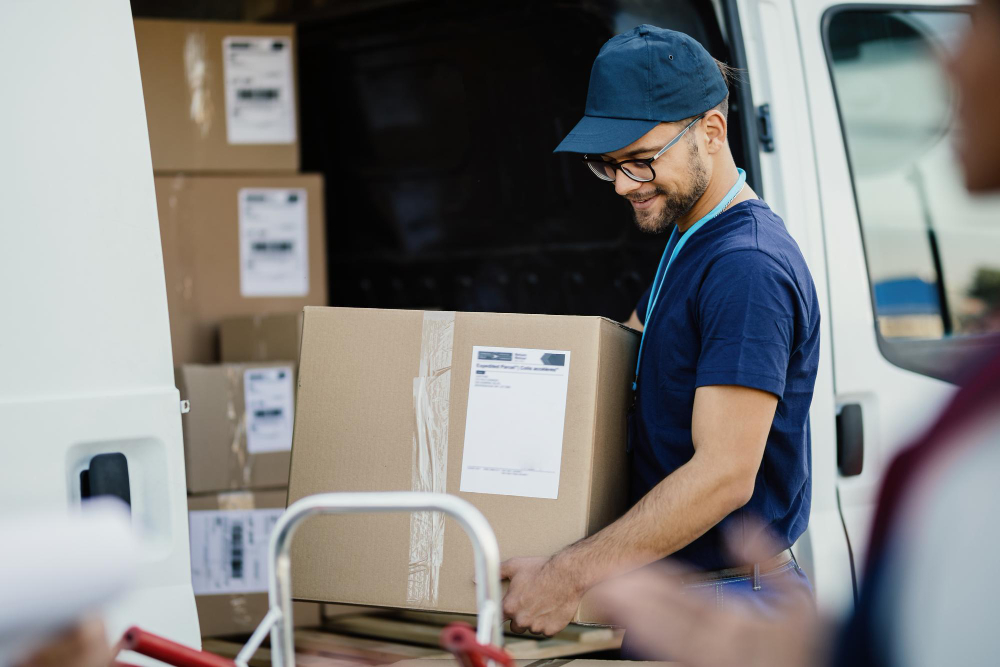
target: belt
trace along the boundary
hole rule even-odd
[[[732,578],[747,577],[753,577],[755,590],[759,589],[759,577],[775,570],[793,561],[794,557],[790,549],[786,549],[777,555],[765,561],[749,565],[734,567],[713,571],[688,573],[681,576],[681,585],[687,585],[715,581]]]

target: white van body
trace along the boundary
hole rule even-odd
[[[880,348],[870,273],[859,209],[831,68],[824,30],[837,10],[953,9],[957,12],[968,8],[968,3],[941,1],[918,5],[896,1],[843,3],[830,0],[737,0],[754,107],[768,105],[773,126],[774,151],[760,153],[760,173],[767,202],[785,221],[809,263],[823,309],[821,363],[811,413],[813,460],[813,500],[809,527],[796,546],[796,554],[813,580],[821,610],[840,613],[849,608],[863,568],[870,528],[882,476],[892,457],[934,419],[956,385],[890,363]],[[837,413],[846,405],[857,405],[863,418],[864,460],[860,475],[843,475],[837,465]],[[907,100],[895,96],[872,105],[890,120]],[[899,206],[899,216],[909,216],[908,201],[885,201],[886,206]],[[877,89],[886,78],[873,79],[873,95],[890,92]],[[991,212],[995,218],[1000,210],[994,203]],[[715,4],[721,18],[724,3]]]
[[[116,640],[132,624],[197,648],[201,645],[191,581],[180,401],[174,382],[164,277],[145,112],[129,2],[125,0],[60,0],[4,2],[0,31],[0,74],[5,92],[0,112],[0,178],[4,193],[0,273],[4,324],[0,329],[0,418],[5,462],[0,468],[0,514],[71,507],[81,504],[81,472],[96,454],[120,452],[127,458],[133,529],[140,545],[138,580],[132,592],[103,612],[110,638]],[[65,558],[74,558],[74,544],[66,543]],[[4,550],[19,548],[0,538]]]

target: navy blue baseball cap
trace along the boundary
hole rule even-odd
[[[610,39],[601,49],[592,68],[584,117],[560,143],[555,152],[586,153],[596,155],[615,151],[633,143],[661,122],[673,122],[693,117],[713,108],[723,101],[728,93],[726,82],[716,62],[700,43],[683,33],[645,24]]]

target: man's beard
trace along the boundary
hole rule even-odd
[[[662,233],[680,217],[689,212],[707,189],[709,182],[709,177],[695,145],[691,143],[690,150],[689,172],[691,187],[687,192],[668,192],[657,186],[651,196],[664,195],[659,213],[652,211],[642,211],[632,208],[634,221],[639,229],[644,232],[653,234]]]

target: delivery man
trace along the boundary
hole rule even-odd
[[[629,416],[632,508],[612,525],[548,558],[516,558],[503,563],[502,576],[511,582],[502,607],[514,630],[552,635],[571,621],[585,592],[601,581],[670,556],[695,570],[685,581],[691,594],[706,596],[723,606],[736,598],[766,614],[791,589],[812,590],[789,550],[808,524],[811,490],[809,410],[818,366],[820,313],[815,287],[801,253],[779,217],[746,186],[744,172],[736,167],[727,142],[728,89],[723,69],[696,40],[679,32],[643,25],[606,42],[593,64],[584,117],[555,150],[582,154],[584,165],[629,202],[638,228],[650,233],[671,232],[653,284],[637,305],[644,328],[634,384],[634,412]],[[730,561],[723,537],[749,540],[760,521],[780,539],[774,554],[755,563]]]

